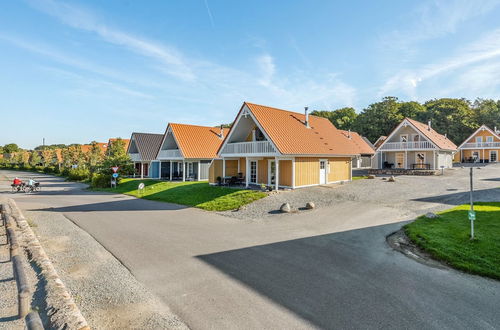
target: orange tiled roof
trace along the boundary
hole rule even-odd
[[[92,146],[91,144],[84,144],[86,145],[81,145],[81,150],[83,153],[87,153],[88,152],[91,150]],[[97,146],[98,145],[100,149],[103,154],[106,152],[107,148],[107,143],[103,143],[97,142]]]
[[[298,113],[260,105],[245,102],[263,129],[282,154],[311,155],[344,155],[349,156],[359,154],[357,146],[350,140],[345,138],[328,119],[311,115],[309,115],[310,128],[305,127],[305,115]]]
[[[218,149],[224,140],[219,136],[220,132],[220,128],[216,127],[211,127],[191,125],[170,123],[169,124],[184,158],[205,158],[207,159],[216,158]],[[228,128],[223,128],[224,137],[228,135],[229,130]]]
[[[363,137],[356,132],[351,131],[351,132],[344,130],[339,130],[342,134],[343,135],[347,138],[350,136],[351,139],[358,148],[358,153],[361,154],[375,154],[375,150],[363,139]]]
[[[456,150],[457,146],[449,139],[443,135],[438,133],[427,125],[412,119],[407,118],[405,119],[415,126],[418,130],[438,147],[438,148],[448,150]]]

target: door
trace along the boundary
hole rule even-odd
[[[324,160],[320,160],[320,184],[325,184],[327,183],[326,176],[326,161]]]
[[[497,162],[498,158],[498,152],[496,150],[492,150],[491,152],[490,150],[490,157],[489,162]]]
[[[250,176],[249,180],[251,184],[252,183],[256,184],[257,182],[257,161],[250,161]]]
[[[419,169],[425,168],[426,156],[427,155],[423,152],[417,152],[415,155],[416,168],[421,168]]]
[[[405,154],[403,153],[396,153],[395,157],[396,159],[396,168],[405,168]]]
[[[480,161],[479,152],[480,151],[474,151],[473,150],[472,155],[473,162],[478,162]]]
[[[271,160],[269,161],[268,172],[268,185],[270,186],[275,184],[276,182],[276,165],[275,160]]]

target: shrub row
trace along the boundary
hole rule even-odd
[[[0,164],[0,169],[4,169],[35,172],[41,173],[58,175],[64,177],[72,181],[89,182],[93,188],[105,188],[109,187],[111,179],[111,174],[91,173],[89,169],[83,168],[64,168],[60,170],[58,166],[51,166],[45,167],[41,166],[19,165],[5,164]]]

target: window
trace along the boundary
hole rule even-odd
[[[417,152],[416,155],[416,168],[423,168],[425,163],[425,153],[419,152]]]
[[[482,137],[480,136],[478,137],[476,137],[476,141],[477,143],[481,143],[482,141]]]
[[[250,161],[250,183],[257,183],[257,162],[255,161]]]
[[[420,135],[416,134],[413,136],[413,141],[415,142],[419,142],[420,140]]]
[[[490,151],[490,160],[488,161],[493,162],[497,162],[498,158],[498,156],[497,151],[492,151],[494,150]]]
[[[408,142],[408,136],[407,134],[404,134],[400,135],[400,142]]]
[[[258,128],[256,128],[255,131],[255,140],[258,141],[262,141],[266,140],[264,135],[260,129]]]
[[[493,136],[487,136],[486,138],[486,142],[493,142]]]

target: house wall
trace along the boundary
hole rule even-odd
[[[483,138],[482,142],[486,142],[486,137],[489,136],[493,136],[493,141],[495,142],[499,142],[500,140],[489,132],[488,130],[485,130],[477,132],[471,139],[470,139],[465,142],[468,143],[475,143],[476,141],[476,137],[480,137],[479,136],[483,137]]]
[[[427,141],[427,138],[421,134],[411,126],[406,126],[408,127],[402,127],[397,131],[395,133],[388,142],[401,142],[400,139],[400,135],[404,134],[408,134],[408,141],[413,141],[413,135],[417,134],[420,135],[420,141]]]
[[[292,169],[292,161],[290,160],[280,160],[279,163],[279,185],[287,186],[291,187],[292,185],[292,174],[293,176]]]
[[[225,171],[225,175],[228,176],[237,176],[238,174],[238,160],[226,160],[225,163],[226,168]]]
[[[484,159],[483,156],[483,149],[475,149],[477,150],[469,149],[465,149],[467,150],[462,150],[458,152],[455,156],[455,161],[460,162],[461,162],[460,157],[462,157],[462,159],[467,159],[472,157],[474,151],[478,151],[480,160],[481,160],[485,159],[489,161],[490,157],[490,151],[497,151],[497,158],[500,157],[500,149],[484,149]],[[459,155],[462,154],[462,156]]]
[[[329,165],[328,182],[346,181],[351,179],[351,166],[352,166],[350,158],[328,158]],[[318,181],[319,179],[319,172],[318,174]],[[319,158],[318,161],[319,163]]]
[[[209,168],[209,183],[217,183],[217,177],[222,177],[222,160],[216,159],[218,160],[214,160]]]
[[[305,157],[296,157],[295,160],[295,184],[297,187],[302,186],[319,184],[319,158]]]

